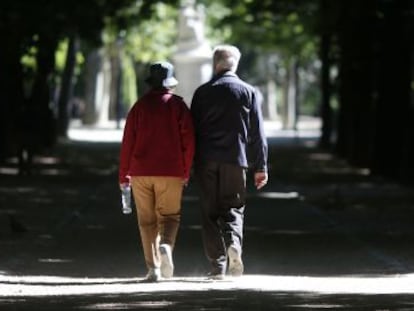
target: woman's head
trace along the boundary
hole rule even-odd
[[[149,76],[145,81],[151,86],[155,88],[173,88],[179,83],[174,76],[174,68],[172,64],[168,62],[162,61],[160,62],[156,62],[151,64],[149,70]]]

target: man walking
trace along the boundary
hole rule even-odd
[[[196,138],[196,149],[194,170],[196,179],[200,189],[202,212],[202,233],[205,252],[211,266],[211,270],[208,276],[212,279],[223,279],[227,271],[233,276],[241,276],[244,269],[242,260],[243,228],[246,193],[246,171],[249,166],[254,173],[255,187],[259,189],[266,185],[268,179],[267,170],[267,143],[264,133],[263,121],[256,91],[254,87],[241,80],[235,73],[237,69],[241,54],[237,47],[229,45],[222,45],[214,48],[213,59],[213,78],[208,82],[200,86],[195,92],[192,100],[191,107]]]

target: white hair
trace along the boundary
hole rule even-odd
[[[229,70],[236,73],[241,55],[239,50],[236,46],[230,45],[219,45],[214,48],[213,53],[213,63],[215,71],[217,72],[225,70]]]

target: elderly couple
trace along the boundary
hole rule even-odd
[[[127,115],[120,155],[119,178],[120,187],[130,183],[137,208],[138,221],[144,256],[148,271],[145,280],[153,283],[164,278],[171,278],[174,272],[173,251],[180,222],[181,202],[183,187],[188,183],[194,158],[194,175],[200,191],[202,222],[202,236],[206,256],[212,268],[206,277],[213,280],[223,279],[227,273],[233,276],[241,276],[244,268],[242,258],[243,227],[246,192],[246,171],[248,167],[253,171],[255,187],[260,190],[268,181],[267,166],[267,142],[264,134],[263,121],[257,94],[254,88],[239,78],[236,73],[241,54],[237,47],[229,45],[220,45],[215,48],[213,54],[213,76],[210,81],[200,86],[195,92],[189,110],[181,97],[173,94],[172,90],[178,83],[173,74],[173,66],[167,62],[154,63],[150,67],[150,74],[146,81],[151,86],[150,90],[137,101]]]

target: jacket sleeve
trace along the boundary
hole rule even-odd
[[[130,158],[132,155],[135,140],[136,136],[136,115],[134,106],[128,114],[125,125],[124,129],[123,136],[120,153],[119,166],[119,183],[129,183],[129,175],[128,177],[129,170]]]
[[[250,130],[249,134],[250,140],[250,147],[252,159],[251,160],[253,172],[267,172],[268,150],[267,140],[265,135],[263,118],[259,101],[257,95],[256,91],[253,91],[252,96],[252,104],[250,114]]]
[[[184,178],[189,178],[195,151],[195,139],[193,122],[190,110],[188,108],[184,102],[182,102],[180,114],[179,126],[181,139],[181,147],[183,155],[184,173]]]

